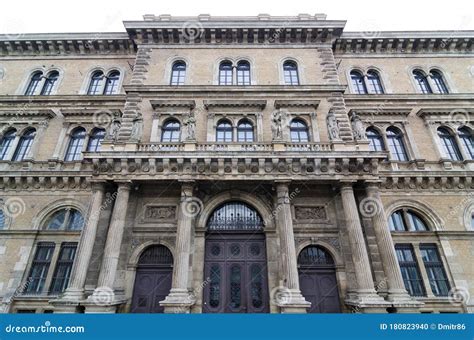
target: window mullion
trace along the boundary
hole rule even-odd
[[[55,242],[55,245],[53,255],[51,258],[50,263],[48,268],[48,272],[46,278],[43,289],[43,293],[49,294],[50,290],[50,286],[52,281],[59,256],[59,255],[61,248],[61,243]]]

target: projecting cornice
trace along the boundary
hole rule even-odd
[[[131,38],[138,44],[235,44],[282,44],[315,43],[331,43],[342,34],[346,21],[326,20],[326,16],[322,14],[311,15],[306,14],[290,17],[280,17],[263,14],[255,17],[215,17],[208,15],[200,15],[196,17],[176,17],[168,15],[144,15],[144,21],[125,21],[124,25]]]
[[[410,31],[382,32],[372,31],[370,32],[345,32],[334,42],[333,49],[336,54],[350,53],[464,53],[473,51],[474,31]]]
[[[215,108],[257,108],[261,110],[265,108],[266,104],[266,100],[204,100],[204,106],[206,109]]]
[[[311,107],[315,109],[319,106],[320,101],[318,100],[276,100],[274,104],[275,108],[278,109],[288,107]]]
[[[135,46],[133,42],[126,33],[49,33],[45,34],[0,34],[0,55],[57,55],[106,55],[111,54],[116,55],[131,54],[135,54]]]
[[[48,118],[52,118],[56,116],[55,112],[53,110],[49,109],[43,109],[37,110],[39,109],[18,108],[14,109],[4,108],[0,108],[0,117],[33,117]]]
[[[431,116],[435,116],[452,115],[457,113],[462,114],[469,115],[474,115],[474,109],[472,108],[458,108],[454,109],[446,108],[431,108],[427,109],[421,109],[417,112],[417,116],[424,118],[425,117]]]
[[[370,107],[372,108],[364,108],[350,109],[349,111],[349,115],[351,116],[355,113],[360,116],[403,116],[405,117],[409,115],[411,111],[411,109],[405,108],[380,108],[374,107],[376,108]]]
[[[151,106],[152,104],[153,109],[164,108],[185,108],[194,109],[195,105],[195,101],[193,100],[150,100]]]
[[[112,109],[90,108],[68,108],[66,109],[62,109],[60,110],[61,114],[65,117],[84,116],[89,116],[102,115],[106,114],[111,116],[114,117],[121,117],[122,115],[122,110],[120,109]]]

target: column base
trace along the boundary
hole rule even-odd
[[[190,294],[188,290],[180,289],[171,289],[169,295],[162,301],[160,301],[160,306],[164,306],[164,313],[181,313],[185,314],[190,312],[191,307],[195,304],[196,300],[194,296]]]
[[[80,301],[84,299],[84,289],[74,288],[67,288],[60,298],[57,300],[72,301]]]
[[[50,304],[54,306],[54,313],[65,314],[74,314],[79,312],[78,308],[80,303],[79,299],[74,301],[63,299],[63,297],[60,297],[60,298],[52,300],[49,301]]]
[[[375,290],[366,290],[362,291],[358,291],[349,295],[345,302],[345,304],[351,307],[354,313],[387,313],[387,308],[392,307],[392,303],[387,301],[376,293]]]
[[[403,313],[410,313],[417,312],[419,308],[425,304],[422,302],[418,301],[409,295],[405,290],[397,291],[391,291],[389,290],[388,294],[387,301],[391,302],[398,312]]]
[[[283,288],[276,292],[277,296],[276,297],[276,303],[279,308],[282,314],[290,313],[295,314],[299,314],[306,313],[307,309],[311,307],[311,303],[305,300],[301,293],[301,291],[297,289],[293,289]]]

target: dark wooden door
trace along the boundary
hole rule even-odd
[[[334,269],[300,269],[299,272],[300,290],[307,301],[311,302],[311,308],[307,311],[310,313],[341,313],[337,282],[335,271]]]
[[[268,313],[269,307],[265,239],[262,233],[246,234],[220,233],[215,235],[209,234],[206,240],[204,280],[210,282],[204,287],[203,300],[203,312],[208,313]]]

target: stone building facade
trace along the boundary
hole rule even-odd
[[[313,312],[472,312],[474,308],[474,257],[473,140],[474,81],[473,32],[344,32],[345,21],[326,20],[325,14],[292,17],[236,17],[145,15],[142,21],[124,21],[126,33],[0,35],[0,177],[1,199],[0,228],[0,307],[5,313],[126,312],[175,312],[179,313],[242,312],[298,313]]]

